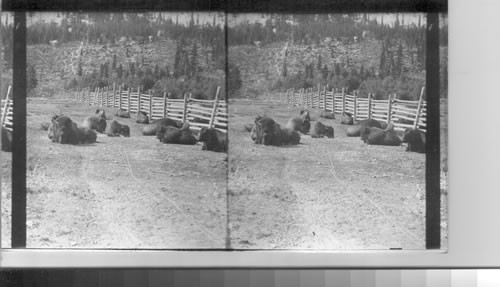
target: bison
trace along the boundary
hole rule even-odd
[[[12,152],[12,131],[9,130],[2,126],[1,129],[1,141],[2,147],[1,145],[1,150],[7,152]]]
[[[407,128],[404,132],[402,139],[402,142],[407,143],[407,147],[406,151],[422,153],[426,153],[426,136],[425,132],[415,129]]]
[[[122,136],[126,137],[130,137],[130,129],[128,125],[122,124],[117,121],[113,120],[110,125],[107,131],[107,136],[110,137],[117,137],[121,135]]]
[[[374,127],[364,127],[361,133],[360,138],[366,143],[370,145],[380,145],[393,146],[397,146],[401,145],[401,141],[398,136],[394,133],[386,131],[380,128]]]
[[[306,109],[304,109],[300,111],[300,117],[304,119],[305,120],[309,121],[311,120],[310,116],[310,112]]]
[[[95,143],[97,138],[97,134],[93,130],[86,128],[81,128],[68,117],[66,116],[56,116],[52,118],[52,135],[49,134],[49,138],[52,136],[52,141],[63,144],[78,144]]]
[[[341,124],[346,125],[353,125],[354,121],[352,114],[351,114],[347,112],[342,113]]]
[[[311,125],[310,126],[310,121],[302,117],[293,117],[295,118],[291,118],[287,123],[286,128],[287,128],[293,131],[298,131],[302,133],[302,134],[306,134],[309,132]]]
[[[129,112],[125,110],[119,109],[121,110],[118,110],[116,114],[115,115],[115,116],[123,118],[130,118],[130,112]]]
[[[183,131],[176,127],[168,126],[160,126],[157,133],[157,137],[160,141],[164,143],[175,144],[190,145],[194,145],[197,143],[197,139],[191,134],[187,132]]]
[[[254,142],[258,144],[271,145],[278,146],[282,145],[299,144],[300,140],[300,136],[297,132],[293,130],[288,128],[282,129],[281,126],[272,119],[267,117],[256,117],[255,124],[251,134],[251,137]]]
[[[103,116],[104,110],[100,110],[103,112],[86,118],[85,119],[82,124],[82,127],[93,130],[95,130],[101,133],[104,133],[106,129],[107,124],[105,119]]]
[[[255,135],[251,137],[254,138],[254,142],[258,144],[271,145],[280,145],[280,140],[279,140],[281,133],[281,126],[272,119],[268,117],[260,117],[260,116],[256,118],[255,123],[254,129],[255,129],[254,133]]]
[[[105,120],[107,119],[105,113],[104,109],[99,108],[97,109],[96,110],[95,115]]]
[[[291,130],[287,128],[283,128],[281,129],[280,130],[280,135],[279,137],[280,145],[298,145],[300,142],[300,134],[295,131]]]
[[[352,137],[356,136],[360,136],[362,130],[366,127],[376,127],[382,129],[382,125],[377,121],[373,119],[365,119],[367,120],[362,120],[358,122],[354,125],[347,128],[346,133],[347,136]]]
[[[160,127],[164,126],[165,127],[170,126],[178,128],[182,127],[182,123],[179,122],[169,118],[165,118],[161,119],[158,119],[143,127],[141,131],[143,135],[148,136],[152,136],[156,135],[159,128]]]
[[[320,138],[324,136],[325,136],[328,138],[334,138],[334,131],[333,127],[325,125],[324,124],[320,122],[316,122],[312,130],[311,135],[312,138]]]
[[[211,128],[203,127],[200,131],[198,141],[203,142],[202,150],[212,151],[217,152],[227,152],[228,148],[228,139],[227,134],[218,130]]]
[[[325,110],[323,110],[320,115],[320,117],[328,119],[335,119],[335,114],[333,112],[329,112]]]
[[[149,124],[149,120],[147,114],[147,113],[140,111],[138,113],[137,112],[136,123],[145,124]]]

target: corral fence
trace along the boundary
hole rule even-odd
[[[191,130],[199,130],[203,127],[214,128],[223,132],[227,132],[228,126],[228,114],[227,103],[219,98],[220,87],[218,87],[214,100],[209,100],[193,99],[191,94],[184,94],[183,99],[173,99],[166,93],[159,97],[143,92],[138,88],[135,92],[130,89],[117,88],[115,85],[102,88],[97,88],[93,91],[85,89],[76,92],[76,100],[81,101],[93,106],[108,107],[116,108],[128,111],[132,113],[145,112],[148,116],[150,121],[167,117],[179,121],[189,121]]]
[[[11,98],[12,88],[10,85],[8,88],[7,94],[5,98],[1,100],[1,126],[11,131],[12,131],[13,125],[13,101]]]
[[[425,89],[425,86],[421,90],[419,101],[412,101],[397,99],[396,94],[390,95],[387,100],[376,100],[371,92],[367,97],[360,97],[357,91],[354,91],[352,95],[348,95],[345,89],[334,89],[328,90],[326,86],[322,89],[318,84],[318,88],[315,92],[312,88],[295,91],[292,89],[280,94],[280,103],[303,108],[314,108],[338,114],[342,114],[345,112],[351,113],[355,121],[371,118],[383,122],[393,122],[396,130],[402,131],[407,128],[417,128],[425,132],[426,130],[426,107],[427,103],[423,100]]]

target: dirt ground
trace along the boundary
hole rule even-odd
[[[100,133],[96,144],[75,146],[52,143],[40,126],[40,122],[48,122],[54,113],[64,113],[80,124],[85,117],[94,113],[96,108],[68,99],[72,95],[62,95],[55,98],[33,98],[28,101],[27,132],[27,185],[28,189],[27,208],[27,248],[224,248],[226,225],[226,181],[227,161],[226,154],[202,151],[200,143],[194,146],[168,145],[162,144],[154,137],[143,137],[140,132],[141,125],[135,123],[135,119],[116,119],[131,127],[131,138],[109,137]],[[11,199],[10,176],[11,154],[2,152],[2,247],[10,247],[10,211]],[[106,108],[107,118],[114,119],[115,109]]]
[[[62,112],[80,124],[86,116],[94,114],[95,108],[69,99],[70,94],[52,98],[31,98],[28,103],[27,185],[28,189],[27,228],[29,248],[177,248],[298,249],[385,249],[390,248],[425,249],[425,155],[406,152],[403,147],[368,146],[357,138],[347,138],[338,120],[320,119],[335,128],[335,139],[313,139],[308,135],[302,136],[300,146],[272,147],[253,144],[243,125],[252,123],[256,115],[267,114],[284,126],[288,118],[298,114],[300,109],[260,100],[237,100],[229,102],[229,159],[222,153],[201,151],[201,146],[163,145],[154,137],[145,137],[140,134],[141,126],[132,119],[117,119],[131,127],[131,138],[111,138],[100,133],[97,144],[78,146],[50,143],[46,131],[40,130],[40,123],[48,121],[53,114]],[[2,178],[2,247],[10,247],[10,206],[11,202],[10,173],[11,162],[10,153],[1,152]],[[447,190],[442,193],[442,249],[447,247]],[[447,124],[442,121],[442,148],[445,156]],[[318,111],[312,110],[312,125],[319,119]],[[106,113],[110,119],[116,110],[107,108]],[[230,244],[226,246],[226,233]]]
[[[425,249],[425,154],[405,152],[404,147],[368,146],[359,139],[346,137],[345,132],[346,126],[340,125],[340,119],[330,120],[321,118],[321,122],[334,127],[335,135],[333,139],[313,139],[309,135],[301,136],[301,144],[297,146],[279,147],[256,145],[251,141],[249,132],[244,131],[244,125],[252,123],[256,115],[266,114],[284,126],[289,118],[299,114],[299,109],[269,102],[254,100],[236,100],[229,103],[230,113],[230,124],[229,137],[230,147],[228,192],[229,211],[228,216],[232,248],[253,249],[269,248],[276,249],[386,249],[390,248]],[[442,247],[447,247],[446,221],[446,197],[443,201]],[[312,111],[312,126],[319,118],[319,111]]]

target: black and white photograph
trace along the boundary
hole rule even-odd
[[[26,16],[27,144],[26,181],[27,191],[26,222],[26,248],[118,248],[187,249],[224,248],[226,224],[227,114],[225,83],[224,13],[180,13],[151,11],[142,13],[28,12]],[[2,13],[2,133],[12,131],[11,108],[13,13]],[[4,140],[2,150],[2,248],[10,248],[11,188],[11,155]]]
[[[26,222],[26,248],[101,249],[260,250],[386,250],[422,250],[432,248],[447,251],[448,236],[448,15],[441,12],[438,27],[428,27],[427,13],[326,13],[317,14],[271,13],[149,12],[26,12]],[[1,13],[1,74],[0,86],[2,115],[1,190],[1,248],[15,248],[11,243],[14,218],[22,218],[13,207],[13,128],[15,72],[14,13]],[[429,53],[428,29],[438,29],[439,55],[432,71],[438,70],[440,93],[428,93]],[[440,211],[435,218],[427,218],[429,178],[439,178],[440,184],[434,191]],[[429,222],[438,222],[438,244],[429,244]],[[429,174],[429,154],[439,165],[439,173]],[[439,140],[430,133],[430,121],[439,121]],[[432,103],[439,103],[439,118],[429,118]],[[429,153],[429,142],[439,142],[439,153]]]
[[[427,116],[426,85],[426,13],[334,14],[228,14],[228,69],[229,137],[228,216],[231,247],[239,249],[303,249],[310,250],[425,249],[426,131]],[[447,16],[443,13],[440,17],[441,128],[441,235],[441,249],[446,249],[447,232],[447,167]]]

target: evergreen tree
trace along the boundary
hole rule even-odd
[[[117,62],[116,54],[113,54],[112,68],[113,70],[116,69],[116,60]]]
[[[323,69],[320,71],[322,71],[322,75],[323,79],[327,79],[329,72],[326,64],[324,64]]]
[[[135,64],[134,62],[130,62],[129,65],[130,76],[131,74],[132,76],[135,75]]]
[[[159,67],[158,64],[155,64],[154,72],[154,76],[157,78],[161,78],[160,75]]]
[[[287,71],[287,65],[286,58],[283,64],[282,72],[282,76],[284,77],[287,77],[288,72]]]
[[[401,43],[399,43],[397,54],[396,62],[395,66],[396,70],[396,75],[399,76],[400,76],[403,70],[403,48]]]
[[[121,63],[120,63],[117,70],[117,76],[120,80],[122,78],[123,74],[123,67]]]
[[[106,63],[103,66],[104,78],[108,78],[109,74],[109,66],[108,62],[104,62]]]
[[[339,63],[335,63],[334,67],[335,73],[336,76],[340,76],[341,74],[341,70],[340,65]]]
[[[379,76],[380,78],[384,78],[386,69],[386,51],[385,42],[382,47],[382,51],[380,56],[379,69]]]
[[[191,52],[190,67],[190,72],[191,76],[195,76],[197,74],[198,70],[198,50],[196,42],[194,42],[193,45]]]
[[[82,76],[83,72],[81,63],[79,60],[77,70],[77,74],[78,76]]]

